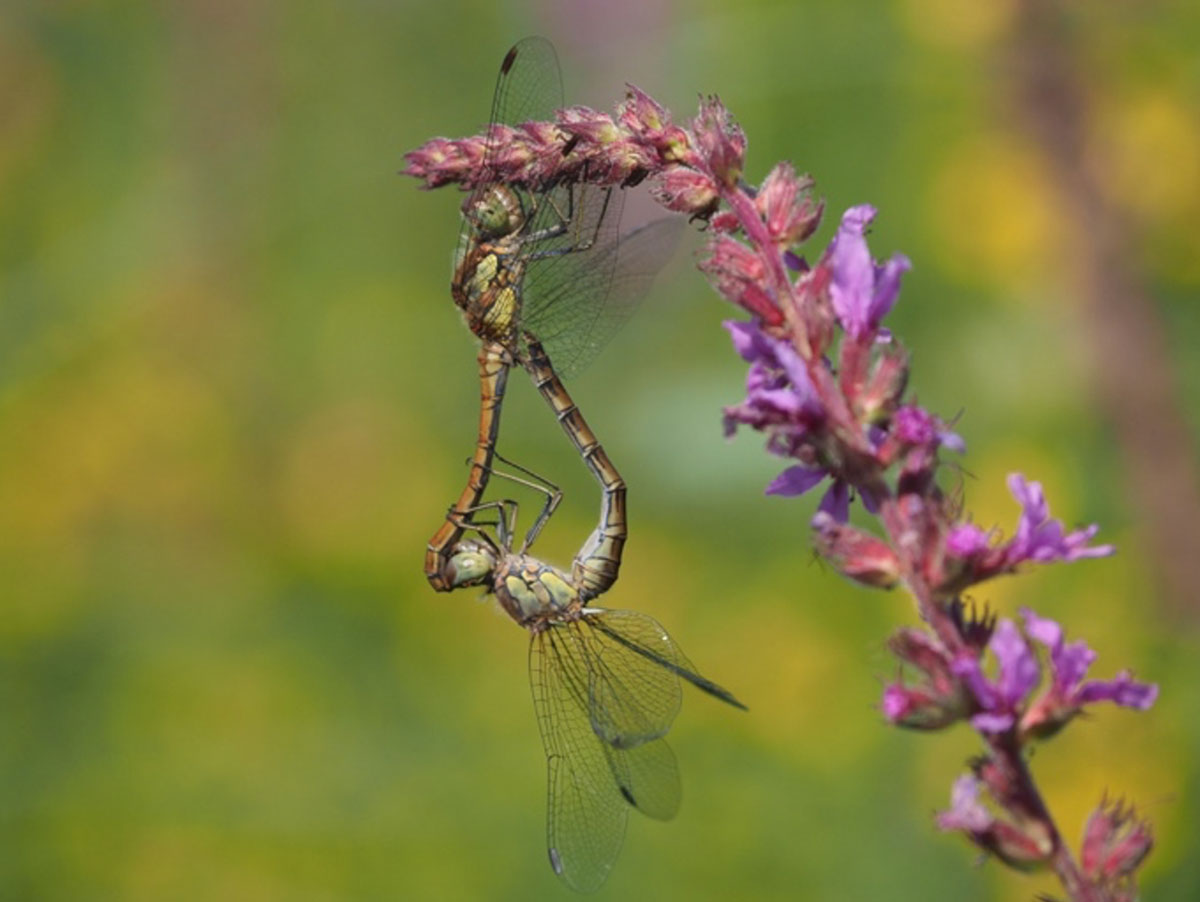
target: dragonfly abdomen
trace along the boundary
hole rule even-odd
[[[543,347],[533,336],[526,334],[527,353],[524,363],[538,390],[555,412],[557,419],[572,441],[589,469],[602,487],[602,497],[600,521],[574,560],[572,577],[579,589],[579,596],[585,601],[605,592],[616,581],[627,532],[626,507],[626,484],[555,372]]]
[[[437,591],[447,591],[454,587],[445,580],[444,569],[456,545],[464,534],[463,519],[480,504],[485,490],[499,431],[499,413],[506,387],[508,373],[512,360],[507,350],[495,343],[487,342],[481,346],[478,357],[481,391],[480,417],[475,450],[472,459],[467,483],[446,519],[427,545],[424,574]]]

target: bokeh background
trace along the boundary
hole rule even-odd
[[[1150,714],[1104,709],[1039,750],[1033,765],[1065,833],[1073,838],[1104,793],[1135,800],[1160,838],[1143,879],[1147,899],[1200,898],[1200,664],[1196,474],[1200,402],[1200,114],[1200,7],[1187,0],[1079,3],[929,0],[786,2],[114,2],[6,0],[0,15],[0,899],[563,899],[543,849],[544,763],[528,694],[524,634],[471,592],[437,596],[421,576],[422,548],[462,483],[478,408],[472,345],[447,296],[458,196],[398,177],[402,153],[432,136],[473,134],[484,123],[498,62],[516,38],[541,32],[558,44],[569,100],[610,108],[629,79],[687,118],[699,92],[719,92],[749,134],[749,177],[757,180],[781,157],[814,174],[831,212],[811,248],[823,247],[844,207],[869,200],[881,209],[871,242],[877,257],[902,249],[915,261],[891,324],[915,354],[914,392],[967,438],[964,485],[976,522],[1012,528],[1017,511],[1003,480],[1014,469],[1044,481],[1055,513],[1069,524],[1098,522],[1120,555],[989,584],[976,596],[1007,615],[1028,603],[1100,650],[1099,677],[1129,666],[1163,688]],[[671,737],[686,781],[683,811],[667,826],[632,816],[625,849],[602,899],[1028,899],[1055,884],[1006,872],[931,824],[976,743],[965,728],[930,737],[885,728],[874,706],[891,664],[882,642],[915,615],[904,596],[854,588],[812,559],[806,526],[814,501],[762,497],[778,467],[753,436],[721,438],[720,405],[739,401],[744,373],[718,322],[730,315],[692,265],[683,251],[640,313],[573,389],[630,484],[632,536],[611,605],[645,610],[665,623],[698,666],[751,704],[747,716],[691,692]],[[595,521],[597,490],[519,372],[502,432],[505,452],[561,483],[568,497],[538,548],[565,564]]]

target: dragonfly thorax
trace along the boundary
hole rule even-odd
[[[480,238],[487,240],[492,240],[516,233],[525,225],[525,213],[519,195],[506,185],[496,184],[469,196],[463,207],[463,213]]]
[[[496,570],[493,582],[493,591],[504,610],[521,625],[535,628],[540,623],[561,618],[565,614],[575,611],[580,605],[579,596],[568,575],[554,567],[527,555],[508,555]]]

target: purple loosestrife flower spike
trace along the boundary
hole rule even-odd
[[[708,224],[709,243],[699,266],[720,295],[751,314],[752,323],[725,323],[737,352],[748,364],[745,400],[723,411],[727,436],[743,425],[765,433],[767,450],[791,464],[766,487],[769,494],[800,495],[829,480],[813,522],[816,548],[843,574],[864,584],[888,588],[901,583],[911,592],[926,626],[898,631],[888,645],[903,664],[902,678],[885,687],[880,710],[893,725],[933,731],[967,718],[981,734],[987,750],[954,785],[951,808],[937,817],[941,829],[957,830],[1009,865],[1023,869],[1050,863],[1076,902],[1131,902],[1136,896],[1133,874],[1153,845],[1150,830],[1122,805],[1101,804],[1087,825],[1081,871],[1064,846],[1023,756],[1027,741],[1052,736],[1089,704],[1104,700],[1143,711],[1154,703],[1158,689],[1123,672],[1107,682],[1084,679],[1096,656],[1082,641],[1067,643],[1059,624],[1024,610],[1024,630],[987,612],[968,616],[962,593],[985,579],[1015,572],[1025,563],[1067,562],[1112,554],[1111,545],[1092,545],[1097,526],[1071,531],[1051,516],[1040,484],[1013,473],[1007,482],[1022,511],[1011,539],[961,520],[957,499],[947,498],[939,484],[940,450],[964,453],[964,441],[938,417],[907,400],[910,355],[882,324],[896,302],[909,259],[899,252],[877,263],[865,237],[877,211],[867,203],[846,210],[830,246],[811,267],[795,248],[818,227],[824,204],[811,198],[812,181],[785,162],[773,167],[756,191],[743,182],[746,137],[716,97],[702,99],[698,115],[684,126],[674,124],[668,110],[631,85],[613,117],[582,106],[558,111],[554,121],[488,126],[487,134],[456,140],[437,138],[407,155],[407,172],[432,187],[453,182],[468,190],[492,180],[532,190],[570,183],[628,187],[646,179],[657,202]],[[879,536],[847,524],[849,502],[855,494],[883,527]],[[1048,679],[1029,640],[1045,646]],[[985,675],[982,660],[989,649],[996,662],[993,676]]]
[[[829,251],[833,273],[830,290],[834,311],[843,328],[856,339],[873,334],[898,298],[901,275],[912,266],[907,257],[898,253],[881,267],[872,260],[865,237],[865,227],[876,217],[874,206],[864,204],[847,210]]]

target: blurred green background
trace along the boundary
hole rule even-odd
[[[1165,520],[1154,499],[1187,494],[1200,418],[1200,265],[1195,224],[1200,214],[1200,10],[1191,1],[1070,4],[1055,41],[1033,45],[1017,0],[697,3],[113,2],[7,0],[0,17],[0,899],[555,899],[568,897],[545,864],[544,762],[527,689],[525,635],[474,594],[435,595],[420,573],[424,545],[462,483],[478,410],[473,345],[447,295],[458,195],[398,177],[402,153],[436,134],[469,135],[484,123],[498,63],[514,39],[541,32],[558,44],[569,101],[611,108],[629,79],[687,118],[699,92],[719,92],[749,134],[751,180],[785,157],[815,176],[831,212],[811,248],[823,247],[844,207],[869,200],[881,208],[871,245],[879,258],[902,249],[915,262],[891,324],[914,353],[916,397],[958,424],[970,447],[964,486],[977,522],[1012,528],[1017,511],[1002,483],[1012,469],[1044,481],[1055,513],[1069,524],[1098,522],[1119,556],[986,585],[977,597],[1009,615],[1028,603],[1098,649],[1098,677],[1128,666],[1163,687],[1152,713],[1101,710],[1040,750],[1033,765],[1072,843],[1103,793],[1137,801],[1160,837],[1143,880],[1147,899],[1200,898],[1200,654],[1196,604],[1162,530],[1200,552],[1196,520]],[[637,899],[1028,899],[1054,882],[1010,874],[931,825],[976,742],[965,729],[930,737],[885,728],[874,706],[893,669],[882,642],[914,613],[905,597],[853,588],[811,557],[806,526],[814,501],[762,497],[779,466],[751,435],[722,440],[719,407],[740,400],[744,371],[718,322],[729,315],[682,252],[646,306],[572,389],[629,483],[632,530],[622,580],[605,601],[660,618],[700,668],[750,703],[747,716],[691,692],[671,737],[686,782],[683,811],[667,826],[632,816],[625,851],[601,897]],[[594,523],[597,489],[519,372],[502,432],[506,453],[561,483],[568,496],[538,550],[565,565]],[[1072,153],[1095,171],[1104,222],[1082,210],[1022,106],[1021,59],[1074,71],[1087,112]],[[1150,301],[1140,311],[1165,342],[1155,358],[1095,354],[1100,312],[1088,298],[1087,247],[1106,221],[1124,230],[1107,264],[1123,269]],[[1113,413],[1096,386],[1164,367],[1178,436],[1158,449],[1186,467],[1133,483],[1127,450],[1147,428]]]

